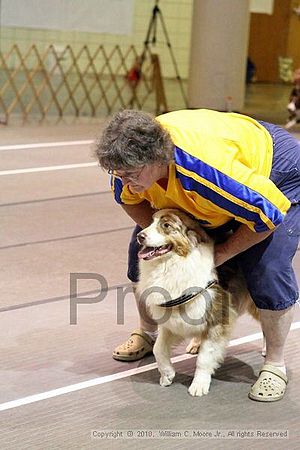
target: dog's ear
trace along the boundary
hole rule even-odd
[[[187,234],[189,239],[193,245],[197,245],[200,243],[208,243],[210,242],[210,238],[202,228],[196,228],[198,229],[189,230]]]
[[[194,231],[190,230],[187,232],[187,236],[189,240],[194,247],[196,247],[200,241],[198,240],[199,238],[197,237],[197,233]]]
[[[204,230],[195,219],[192,218],[188,215],[185,214],[180,216],[181,220],[187,228],[188,230],[187,234],[192,244],[194,240],[195,245],[202,242],[203,243],[208,243],[212,240],[210,238]]]

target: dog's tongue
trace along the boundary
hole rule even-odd
[[[143,247],[138,253],[139,260],[140,259],[149,260],[166,253],[170,250],[171,246],[167,245],[159,247]]]
[[[143,247],[138,253],[138,258],[141,259],[150,259],[154,257],[155,255],[156,248],[154,247]]]

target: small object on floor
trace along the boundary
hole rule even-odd
[[[152,353],[155,341],[150,338],[142,329],[137,329],[132,332],[130,337],[127,341],[115,348],[113,352],[112,357],[116,360],[129,362],[134,361],[141,359],[147,355]]]
[[[265,364],[261,370],[258,378],[251,388],[249,395],[248,395],[250,399],[262,402],[270,402],[277,401],[283,398],[286,388],[288,381],[287,376],[279,368],[269,364]]]

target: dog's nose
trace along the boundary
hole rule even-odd
[[[143,244],[146,238],[146,234],[143,232],[141,232],[137,234],[137,240],[139,244]]]

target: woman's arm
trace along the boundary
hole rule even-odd
[[[215,245],[215,262],[216,266],[218,266],[240,253],[248,249],[258,243],[262,241],[272,234],[274,230],[270,230],[263,232],[258,233],[254,232],[248,227],[243,224],[223,243]]]
[[[155,211],[151,206],[149,202],[145,200],[145,201],[136,205],[127,205],[123,204],[121,205],[122,207],[128,215],[132,218],[135,223],[139,225],[143,228],[145,228],[151,224],[152,220],[152,216]]]

